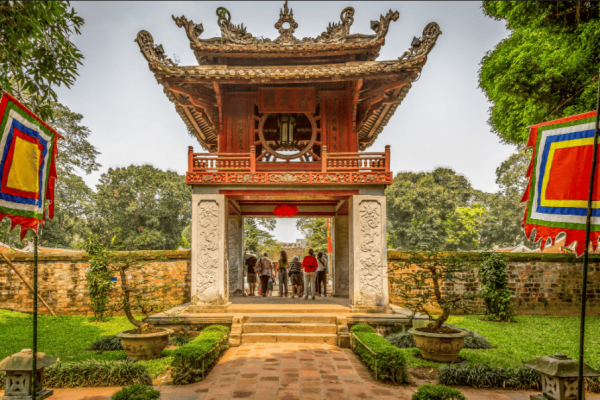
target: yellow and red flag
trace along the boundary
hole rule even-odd
[[[3,92],[0,101],[0,220],[8,217],[11,221],[11,229],[18,225],[21,229],[21,239],[25,236],[27,229],[38,230],[38,224],[43,224],[45,215],[45,201],[49,199],[48,217],[52,219],[54,212],[54,184],[56,177],[55,161],[57,153],[57,140],[61,138],[58,133],[12,96]]]
[[[576,252],[579,257],[585,250],[585,241],[586,221],[595,129],[596,111],[585,113],[531,126],[527,147],[533,147],[532,159],[527,175],[530,181],[522,200],[527,206],[522,225],[527,236],[536,242],[541,239],[544,244],[549,237],[553,242],[560,233],[566,233],[565,247],[576,241]],[[600,176],[597,166],[596,171],[592,204],[590,239],[593,249],[596,250],[600,233],[600,192],[598,183]]]

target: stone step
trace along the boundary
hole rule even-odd
[[[335,324],[317,323],[288,323],[284,322],[276,323],[253,322],[249,323],[244,323],[242,329],[242,333],[302,333],[337,334],[337,327]]]
[[[276,342],[287,343],[315,343],[328,344],[337,346],[338,342],[338,337],[334,334],[308,334],[304,333],[300,334],[294,333],[243,333],[241,340],[242,344],[251,343],[272,343]]]
[[[284,314],[276,315],[270,314],[272,315],[248,315],[244,317],[244,324],[251,323],[311,323],[332,324],[336,324],[336,316],[302,314],[298,315],[290,314]]]

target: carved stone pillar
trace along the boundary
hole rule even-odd
[[[229,215],[228,220],[228,241],[227,239],[228,251],[229,277],[229,291],[231,295],[242,296],[244,295],[244,280],[243,257],[243,217],[240,215]]]
[[[227,230],[228,215],[226,199],[224,195],[208,194],[193,194],[192,199],[192,270],[191,289],[192,311],[197,311],[202,308],[226,308],[229,304],[229,271],[227,259]]]
[[[350,244],[349,239],[349,231],[348,216],[343,215],[341,216],[335,216],[333,230],[335,262],[335,272],[334,276],[335,282],[333,283],[334,289],[334,295],[337,297],[348,297],[349,293],[349,271],[349,253]]]
[[[388,276],[387,271],[386,220],[386,196],[354,195],[349,203],[350,244],[350,303],[353,309],[358,311],[389,312]]]

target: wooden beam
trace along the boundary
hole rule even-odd
[[[214,81],[214,85],[216,96],[218,106],[219,124],[219,128],[218,132],[223,134],[223,127],[222,106],[223,108],[222,99],[222,92],[220,84]]]
[[[206,137],[198,125],[196,121],[191,113],[187,107],[182,106],[183,109],[190,122],[194,127],[202,139],[202,140],[206,142]]]
[[[369,133],[368,137],[372,137],[373,133],[376,131],[392,104],[397,100],[400,93],[402,89],[402,87],[398,87],[398,88],[394,90],[393,95],[389,97],[391,101],[387,103],[383,103],[385,108]]]
[[[166,87],[173,92],[190,96],[190,97],[216,108],[218,107],[215,97],[206,95],[198,92],[187,89],[174,85],[170,85]]]
[[[224,189],[219,191],[219,194],[223,194],[229,196],[259,196],[259,197],[272,195],[275,196],[298,196],[298,190],[269,190],[265,191],[264,189],[248,190],[228,190]],[[312,199],[316,196],[350,196],[359,194],[359,190],[306,190],[308,191],[299,192]]]
[[[334,217],[336,212],[298,212],[293,218],[306,217]],[[272,212],[254,212],[250,211],[248,212],[242,212],[242,216],[247,217],[256,217],[258,218],[263,217],[267,217],[280,218]]]
[[[361,78],[356,81],[356,83],[354,89],[352,93],[352,106],[353,110],[352,119],[352,132],[356,132],[357,120],[357,110],[358,102],[360,95],[360,90],[362,87],[363,83],[363,79]]]
[[[396,89],[403,86],[409,82],[403,79],[398,81],[385,85],[379,87],[371,90],[365,91],[360,94],[360,98],[359,102],[365,101],[370,98],[386,92],[393,89]]]

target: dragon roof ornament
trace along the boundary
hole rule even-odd
[[[257,38],[247,31],[243,24],[237,25],[231,23],[231,13],[226,9],[220,6],[216,11],[218,18],[218,24],[221,30],[221,38],[201,39],[199,37],[203,31],[202,24],[195,24],[184,16],[178,17],[172,16],[178,27],[183,27],[190,41],[195,44],[231,45],[286,46],[300,44],[327,44],[353,42],[368,42],[377,41],[386,37],[391,21],[397,21],[399,17],[399,12],[390,10],[385,16],[381,15],[380,20],[371,22],[371,29],[375,31],[375,35],[349,35],[350,27],[354,21],[355,10],[351,7],[344,8],[340,16],[341,22],[330,23],[324,32],[316,38],[307,38],[299,39],[294,36],[294,31],[298,26],[293,17],[293,10],[288,7],[287,0],[280,12],[280,17],[275,26],[281,36],[274,40],[266,38]]]
[[[404,52],[402,56],[398,58],[403,64],[407,63],[413,65],[420,64],[424,62],[429,52],[432,50],[436,43],[438,36],[442,33],[439,26],[436,22],[431,22],[424,28],[423,35],[421,38],[414,37],[411,43],[411,46],[408,51]]]
[[[139,31],[135,40],[133,41],[138,43],[141,52],[149,64],[161,64],[166,66],[170,66],[177,67],[176,63],[166,56],[162,45],[154,45],[154,41],[152,35],[148,32],[144,30]]]

